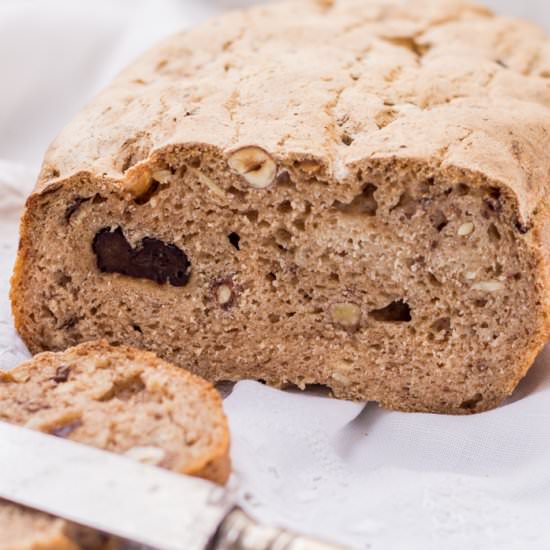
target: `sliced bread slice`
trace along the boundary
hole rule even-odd
[[[0,420],[16,424],[124,455],[130,458],[186,474],[202,477],[220,484],[225,483],[230,472],[228,430],[220,396],[210,384],[200,378],[161,360],[151,353],[126,347],[114,347],[101,340],[80,345],[64,352],[40,354],[12,371],[0,374]],[[0,501],[0,550],[63,550],[108,548],[116,544],[113,539],[53,517],[5,502]]]

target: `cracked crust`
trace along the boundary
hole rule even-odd
[[[229,475],[229,435],[220,397],[214,388],[204,380],[159,359],[150,353],[125,347],[112,347],[103,341],[86,343],[61,353],[43,353],[7,373],[0,373],[0,420],[17,424],[130,457],[134,459],[178,472],[205,478],[220,484],[225,483]],[[0,550],[28,550],[39,548],[44,550],[113,549],[120,547],[113,539],[62,520],[0,500]]]
[[[170,144],[207,143],[223,153],[255,143],[279,158],[303,153],[327,163],[338,180],[343,179],[355,163],[366,158],[428,158],[441,164],[478,172],[510,188],[517,203],[520,222],[527,223],[544,194],[550,163],[544,147],[550,121],[550,42],[542,29],[523,21],[494,16],[485,8],[461,1],[421,0],[412,8],[402,2],[345,0],[327,4],[311,0],[303,2],[285,2],[226,15],[191,31],[173,36],[127,70],[67,127],[47,152],[37,191],[82,171],[118,181],[134,166]],[[308,103],[299,100],[307,92]]]
[[[128,221],[127,236],[133,247],[150,233],[190,250],[192,262],[197,265],[213,231],[234,231],[219,220],[246,216],[256,228],[258,239],[268,237],[260,223],[281,224],[270,212],[291,207],[294,227],[273,228],[278,247],[290,241],[299,254],[322,242],[341,255],[342,270],[329,276],[341,281],[341,297],[334,296],[332,280],[317,281],[303,296],[325,287],[309,310],[274,308],[271,321],[281,316],[290,318],[286,335],[268,324],[234,342],[217,341],[219,326],[233,332],[256,316],[251,287],[265,295],[258,281],[275,276],[270,270],[249,277],[247,258],[260,257],[264,249],[247,250],[249,223],[241,224],[241,266],[223,254],[224,269],[205,266],[192,281],[179,302],[169,290],[165,310],[180,310],[187,321],[165,320],[165,329],[195,349],[164,343],[157,329],[143,336],[117,328],[112,338],[147,347],[214,380],[252,376],[276,385],[325,383],[340,397],[378,400],[391,409],[470,412],[492,408],[513,390],[548,337],[548,202],[550,107],[550,40],[539,28],[522,21],[496,16],[484,8],[463,1],[307,0],[268,5],[224,16],[164,42],[128,69],[64,130],[48,151],[35,193],[30,198],[22,226],[21,247],[13,279],[12,301],[17,328],[34,352],[99,335],[79,319],[68,318],[67,309],[32,291],[26,282],[45,245],[39,243],[42,224],[86,195],[83,219],[94,230]],[[365,282],[350,276],[363,259],[356,254],[364,236],[373,230],[370,222],[359,229],[343,216],[335,229],[327,226],[331,211],[350,213],[360,197],[368,217],[373,203],[381,221],[372,234],[384,237],[393,223],[401,248],[393,265],[378,251],[363,268]],[[361,323],[395,314],[408,299],[413,307],[409,348],[381,361],[365,352],[369,338]],[[131,202],[137,199],[178,221],[172,209],[182,202],[169,193],[176,185],[203,196],[188,203],[205,228],[202,246],[176,230],[177,221],[166,223]],[[306,323],[322,326],[326,304],[352,301],[363,301],[353,330],[307,333]],[[250,146],[267,153],[276,166],[276,179],[260,186],[233,162],[234,154]],[[437,341],[452,332],[457,341],[447,356],[426,336],[421,344],[411,336],[425,303],[453,294],[445,309],[438,306],[421,322],[434,324]],[[206,320],[200,332],[193,327],[219,280],[234,283],[241,294],[238,302],[228,293],[227,317]],[[490,297],[491,316],[481,322],[473,304],[488,301],[477,293],[506,286],[514,287],[517,320],[505,296]],[[326,268],[321,251],[310,265],[280,259],[284,275],[310,277]],[[471,218],[484,237],[474,232],[466,260],[460,255],[465,240],[453,241],[462,224]],[[417,277],[420,256],[431,288],[423,303],[406,280]],[[48,332],[33,317],[32,306],[46,305],[63,337]],[[406,341],[404,329],[387,324],[371,334],[384,342]],[[302,357],[304,342],[316,341],[326,332],[327,342],[306,366]],[[456,262],[467,263],[477,254],[492,264],[477,266],[479,281]],[[84,260],[82,283],[96,281],[92,258]],[[135,281],[129,281],[126,303],[136,311]],[[316,217],[328,228],[322,235],[305,216]],[[358,235],[352,247],[340,251],[350,232]],[[486,359],[487,350],[498,345],[502,356]],[[155,301],[158,295],[147,285],[142,296]],[[219,352],[219,347],[240,346],[240,353]],[[380,281],[395,268],[395,277],[385,286]],[[472,341],[472,350],[461,346],[460,339]],[[420,218],[437,229],[424,231]],[[293,228],[305,228],[309,242]],[[465,185],[472,202],[461,197]],[[196,296],[184,294],[193,288],[201,290]],[[262,347],[250,351],[250,339]],[[390,300],[398,310],[383,309]],[[371,267],[377,261],[388,271]],[[258,190],[248,194],[247,183]]]

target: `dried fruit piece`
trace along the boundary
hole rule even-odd
[[[60,365],[62,366],[57,367],[55,375],[52,378],[53,381],[59,384],[60,383],[64,383],[68,381],[70,375],[70,371],[71,371],[70,367],[65,365]]]
[[[147,237],[143,239],[140,246],[134,250],[126,238],[119,226],[113,231],[109,228],[104,228],[96,234],[92,246],[97,258],[97,265],[100,271],[107,273],[117,273],[136,278],[145,278],[161,284],[169,283],[177,287],[185,286],[189,281],[191,264],[186,254],[176,246],[172,244],[167,244],[157,239]]]
[[[345,302],[341,303],[336,303],[330,306],[330,315],[333,323],[347,330],[356,330],[359,326],[361,318],[361,310],[358,305],[350,302]]]
[[[275,161],[266,151],[259,147],[255,146],[244,147],[232,153],[228,160],[229,167],[240,175],[253,187],[259,189],[265,188],[272,184],[276,176],[277,168]]]

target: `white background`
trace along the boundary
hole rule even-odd
[[[550,349],[526,377],[511,401],[497,410],[471,417],[455,417],[387,412],[370,403],[367,407],[311,395],[278,392],[251,382],[240,383],[224,403],[231,422],[235,471],[232,486],[245,506],[257,516],[363,549],[550,549]],[[17,243],[17,220],[21,204],[33,183],[45,148],[64,124],[130,60],[163,36],[232,6],[254,3],[235,0],[0,0],[0,367],[11,368],[27,354],[13,332],[7,298],[9,276]],[[486,2],[501,13],[523,15],[550,28],[550,5],[547,0],[494,0]]]

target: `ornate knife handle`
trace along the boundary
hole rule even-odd
[[[241,510],[237,508],[228,514],[211,544],[208,550],[344,550],[344,547],[325,543],[303,536],[294,534],[279,528],[263,526],[258,523]]]

